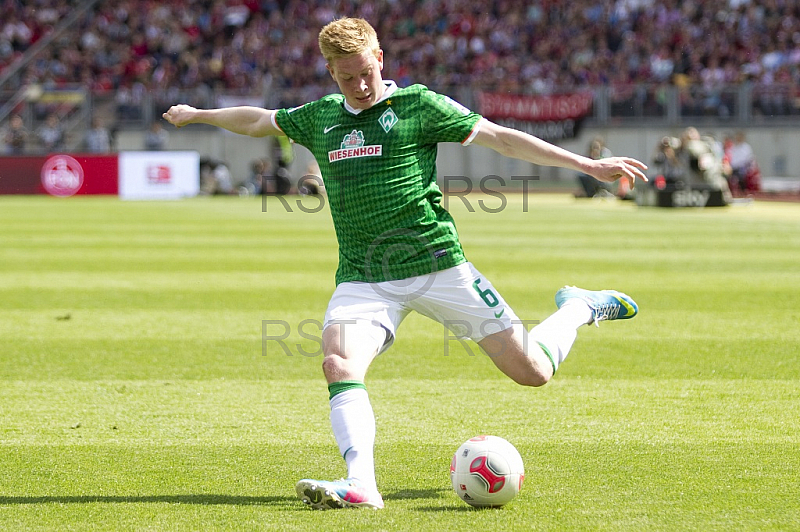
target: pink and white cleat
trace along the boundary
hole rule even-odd
[[[324,481],[308,479],[302,479],[296,485],[296,492],[301,501],[314,509],[323,510],[345,508],[365,508],[380,509],[384,508],[383,499],[379,493],[363,487],[357,479],[343,479],[335,481]]]

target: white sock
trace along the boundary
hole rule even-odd
[[[590,323],[592,319],[592,310],[585,302],[579,299],[574,299],[567,302],[558,310],[529,332],[529,338],[539,344],[545,351],[551,360],[555,371],[567,356],[577,336],[577,330],[580,326]]]
[[[376,432],[375,418],[366,389],[360,388],[353,388],[340,393],[330,399],[331,412],[330,417],[334,435],[340,451],[346,462],[348,471],[348,478],[358,479],[365,488],[377,491],[374,463],[374,444]]]

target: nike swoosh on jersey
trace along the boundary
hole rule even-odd
[[[499,313],[497,312],[494,313],[495,317],[499,319],[504,313],[505,309],[502,309]]]
[[[324,128],[324,129],[323,133],[326,134],[333,129],[340,126],[342,124],[337,124],[332,126]]]

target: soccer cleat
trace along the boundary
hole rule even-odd
[[[633,318],[638,312],[638,307],[631,297],[621,292],[610,290],[591,291],[571,286],[566,286],[558,290],[554,298],[559,309],[570,299],[577,298],[585,302],[592,309],[592,320],[598,327],[600,321]]]
[[[381,495],[376,491],[372,491],[363,487],[360,482],[354,479],[342,479],[335,481],[324,481],[308,479],[302,479],[296,485],[296,492],[301,501],[314,509],[323,510],[345,508],[362,508],[383,509],[384,505]]]

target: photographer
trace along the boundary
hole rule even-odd
[[[601,182],[586,173],[581,172],[576,176],[586,197],[597,197],[612,196],[609,184]],[[612,152],[606,147],[604,139],[598,136],[593,139],[590,143],[587,155],[590,158],[595,160],[613,156]]]
[[[654,162],[660,173],[664,178],[667,183],[676,183],[684,180],[685,174],[685,166],[682,161],[678,156],[678,151],[681,147],[681,143],[680,139],[673,137],[666,136],[661,139],[657,148],[657,152],[654,158]]]
[[[706,184],[722,192],[726,202],[730,202],[731,196],[727,180],[724,176],[722,158],[715,148],[714,138],[710,137],[701,137],[697,129],[693,127],[687,127],[681,137],[681,148],[677,155],[688,169],[687,177],[690,184]]]

